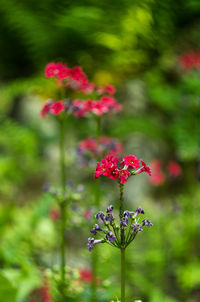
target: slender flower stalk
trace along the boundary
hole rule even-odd
[[[125,302],[125,248],[121,248],[121,302]]]
[[[61,202],[59,203],[60,207],[61,218],[60,221],[60,254],[61,276],[61,280],[62,284],[61,293],[63,297],[63,302],[65,297],[64,291],[65,285],[65,272],[66,258],[65,260],[66,252],[66,243],[65,239],[66,223],[66,197],[65,199],[66,191],[66,173],[65,152],[65,132],[66,120],[62,118],[59,122],[60,142],[59,146],[60,152],[60,164],[61,182],[62,194],[63,198]]]
[[[113,213],[114,206],[110,205],[106,211],[106,215],[101,211],[95,216],[99,224],[95,224],[93,228],[90,232],[95,236],[101,233],[101,238],[96,240],[92,237],[88,238],[88,250],[91,251],[95,245],[102,243],[106,243],[112,246],[120,249],[121,255],[121,302],[126,302],[125,289],[125,280],[126,275],[125,268],[125,253],[128,246],[135,238],[138,233],[143,231],[143,226],[151,227],[152,223],[146,218],[141,221],[139,219],[140,214],[145,214],[143,208],[139,207],[134,211],[124,211],[124,186],[129,177],[145,172],[151,176],[150,168],[141,160],[139,161],[136,156],[131,155],[123,158],[121,162],[112,156],[108,156],[101,160],[101,164],[97,162],[97,166],[94,177],[98,178],[103,175],[118,182],[120,191],[119,198],[119,225],[115,220]],[[104,225],[102,227],[100,223]]]
[[[91,302],[96,302],[98,301],[97,294],[97,286],[98,268],[98,260],[99,256],[98,254],[98,250],[97,248],[93,254],[92,252],[92,273],[91,292]],[[101,116],[96,116],[95,121],[96,119],[96,136],[97,146],[99,145],[99,141],[101,136]],[[98,179],[97,183],[96,181],[95,192],[95,205],[98,209],[99,208],[100,200],[100,179]],[[97,160],[99,160],[98,157]]]
[[[121,302],[125,302],[125,248],[124,246],[125,242],[124,229],[121,223],[120,224],[120,228],[121,246]],[[120,207],[119,214],[120,220],[121,222],[123,218],[124,206],[124,197],[123,193],[124,189],[124,184],[119,183],[120,189]]]

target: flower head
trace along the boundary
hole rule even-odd
[[[135,169],[140,168],[140,163],[139,165],[140,161],[137,158],[137,157],[133,155],[128,155],[130,156],[125,156],[122,161],[121,164],[122,164],[128,167],[128,168],[132,168]]]
[[[47,104],[46,102],[40,112],[42,118],[45,118],[46,114],[48,114],[50,111],[51,106],[53,102],[52,101],[48,101]]]
[[[113,214],[113,206],[109,206],[106,211],[107,215],[105,216],[103,212],[99,212],[96,216],[97,219],[101,219],[104,224],[104,230],[96,223],[91,231],[94,236],[102,236],[101,240],[95,240],[92,236],[88,240],[88,248],[90,252],[93,249],[94,245],[100,243],[109,243],[109,244],[119,248],[126,247],[134,240],[137,233],[142,232],[144,226],[148,226],[148,227],[152,226],[151,222],[146,218],[141,221],[140,223],[140,219],[141,218],[137,217],[139,213],[144,214],[143,208],[139,207],[136,210],[136,212],[125,210],[121,218],[121,212],[119,221]]]
[[[139,174],[143,172],[144,172],[148,174],[149,174],[149,176],[153,175],[151,174],[151,170],[149,166],[147,166],[145,162],[142,160],[140,160],[140,161],[142,165],[142,167],[136,171],[135,170],[135,174]]]
[[[109,178],[116,179],[118,177],[117,174],[117,165],[118,159],[113,157],[114,156],[106,156],[106,158],[101,161],[103,163],[97,163],[97,165],[94,177],[95,177],[95,179],[100,177],[100,175],[103,175],[108,177]]]
[[[127,180],[130,176],[131,175],[129,171],[125,169],[117,169],[117,175],[120,182],[120,183],[125,184]]]
[[[158,159],[157,159],[153,161],[151,165],[152,173],[152,177],[150,179],[151,184],[156,185],[154,186],[158,186],[164,183],[165,179],[166,178],[164,173],[162,169],[162,162]]]
[[[89,269],[79,269],[80,278],[82,282],[89,283],[91,283],[93,275],[91,270]]]
[[[40,113],[42,118],[43,118],[48,114],[59,115],[61,112],[66,111],[69,109],[69,103],[67,106],[66,101],[55,101],[51,100],[53,101],[49,101],[45,103]]]
[[[78,148],[78,154],[84,161],[92,158],[101,157],[106,155],[111,156],[117,156],[121,154],[123,148],[122,144],[115,139],[104,136],[102,136],[98,139],[96,139],[92,137],[90,137],[80,142]]]
[[[58,102],[54,102],[51,106],[50,108],[50,112],[55,115],[57,115],[61,113],[63,110],[64,112],[65,107],[64,106],[63,101],[56,101]]]
[[[125,184],[128,179],[131,175],[135,175],[140,173],[145,172],[151,175],[150,168],[142,161],[141,160],[142,166],[140,169],[139,161],[136,156],[132,155],[128,156],[124,157],[122,161],[120,162],[120,166],[118,166],[119,161],[117,157],[109,156],[106,157],[101,160],[101,163],[98,162],[94,176],[96,178],[101,177],[99,176],[103,175],[114,180],[118,180],[121,184]],[[136,170],[139,166],[139,170],[134,171],[135,168]],[[122,168],[121,165],[125,165]]]
[[[168,171],[170,175],[171,176],[175,178],[181,175],[182,171],[182,170],[179,164],[175,161],[170,161],[168,164],[167,169],[168,167]]]

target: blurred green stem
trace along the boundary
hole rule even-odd
[[[121,244],[121,302],[125,302],[125,238],[124,229],[120,223]],[[123,196],[124,189],[124,185],[120,183],[119,185],[120,187],[120,204],[119,213],[120,221],[121,221],[123,217],[124,207],[124,194]]]
[[[96,247],[92,254],[92,274],[91,293],[91,300],[92,302],[96,302],[98,301],[97,294],[97,285],[98,267],[98,248],[96,245]],[[99,208],[100,200],[100,179],[98,179],[96,180],[95,193],[95,204],[96,208]],[[101,118],[102,117],[98,116],[96,118],[96,133],[97,147],[99,143],[100,142],[101,130]],[[100,159],[98,155],[97,160],[98,162]]]
[[[119,186],[120,184],[120,206],[119,213],[120,221],[121,221],[123,217],[124,207],[124,198],[123,194],[124,190],[124,185],[120,183]],[[121,225],[120,223],[120,227],[121,241],[121,246],[124,247],[125,242],[124,229]]]
[[[121,248],[121,302],[125,302],[125,248]]]
[[[62,286],[61,291],[62,297],[64,302],[65,298],[64,287],[65,289],[65,262],[66,246],[65,241],[66,221],[66,195],[65,197],[66,189],[65,191],[66,183],[66,174],[65,153],[65,128],[66,124],[64,119],[63,119],[61,120],[60,121],[60,146],[59,144],[60,150],[60,164],[61,178],[62,196],[62,200],[60,204],[60,211],[61,215],[60,224],[60,257],[61,259],[60,263],[61,269],[61,280]]]

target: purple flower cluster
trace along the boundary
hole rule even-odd
[[[143,226],[151,227],[152,223],[146,218],[140,222],[138,215],[145,213],[143,208],[139,207],[134,211],[129,211],[127,210],[123,212],[123,214],[118,223],[116,222],[113,213],[114,206],[110,205],[106,210],[106,215],[101,211],[96,214],[96,218],[99,224],[95,224],[90,232],[95,236],[98,234],[103,238],[96,240],[91,236],[88,240],[88,250],[91,251],[96,244],[103,243],[107,243],[115,247],[120,248],[124,247],[125,248],[134,240],[137,233],[143,231]],[[101,224],[105,227],[103,228],[99,225]],[[122,238],[122,232],[123,234],[123,241]]]

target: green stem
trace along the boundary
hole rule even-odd
[[[98,301],[97,294],[97,286],[98,268],[98,259],[99,261],[98,252],[98,247],[97,245],[95,249],[92,253],[92,273],[91,292],[91,302],[96,302]],[[99,208],[100,202],[100,179],[98,179],[96,180],[95,193],[95,204],[96,208]],[[101,118],[102,117],[98,116],[96,118],[96,134],[97,146],[98,146],[101,134]],[[95,159],[99,160],[99,156]]]
[[[99,143],[99,141],[101,134],[101,116],[96,116],[97,125],[96,128],[96,133],[97,143]]]
[[[66,183],[66,174],[65,153],[65,122],[64,120],[60,120],[60,145],[59,143],[60,151],[60,170],[61,180],[62,196],[62,200],[60,204],[60,211],[61,215],[60,226],[60,257],[61,261],[60,261],[62,286],[61,291],[62,297],[64,302],[65,298],[64,290],[65,286],[65,267],[66,263],[65,259],[66,249],[65,235],[66,227],[66,195],[65,197],[66,189],[65,191]]]
[[[120,206],[119,213],[120,221],[121,221],[123,217],[124,207],[123,202],[124,204],[124,197],[123,195],[124,185],[120,183],[119,186],[120,184]],[[125,238],[124,229],[121,225],[121,224],[120,222],[120,226],[121,242],[121,247],[124,247],[125,242]]]
[[[121,302],[125,302],[125,248],[121,248]]]
[[[125,302],[125,237],[124,228],[123,228],[120,223],[121,244],[121,302]],[[119,216],[121,221],[123,217],[124,207],[124,194],[123,196],[124,189],[124,185],[120,183],[120,201]]]
[[[91,291],[91,300],[92,302],[96,302],[97,300],[97,281],[98,265],[97,267],[98,259],[98,250],[97,245],[92,253],[92,274]]]

